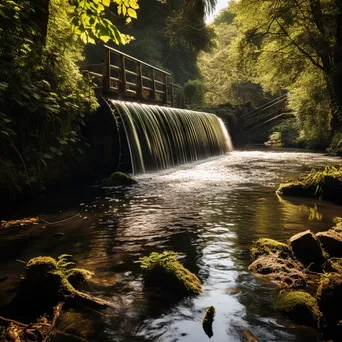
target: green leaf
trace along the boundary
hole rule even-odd
[[[131,8],[128,8],[128,16],[132,18],[137,18],[137,14],[135,10]]]
[[[111,6],[110,5],[110,0],[102,0],[102,4],[107,7]]]

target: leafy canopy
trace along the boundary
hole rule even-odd
[[[138,0],[70,0],[70,5],[68,10],[72,15],[72,23],[74,30],[80,37],[84,43],[88,43],[95,44],[95,40],[98,38],[105,42],[112,40],[117,44],[126,44],[134,38],[129,35],[121,33],[117,26],[111,21],[105,18],[105,10],[113,3],[117,5],[116,10],[118,15],[125,18],[126,23],[130,23],[133,19],[137,19],[137,11],[139,8]]]

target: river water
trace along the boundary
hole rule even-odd
[[[25,214],[32,216],[39,214],[46,222],[55,222],[80,214],[74,218],[58,224],[4,231],[0,232],[1,244],[0,272],[9,276],[7,281],[0,283],[0,304],[7,302],[24,266],[15,259],[27,261],[32,257],[40,255],[57,256],[64,253],[72,254],[80,267],[88,269],[96,273],[88,289],[90,293],[113,302],[116,308],[100,312],[86,307],[68,311],[62,315],[58,328],[72,334],[77,334],[91,341],[109,341],[132,342],[138,341],[185,342],[213,341],[217,342],[246,341],[246,329],[260,341],[321,341],[316,330],[291,324],[285,317],[273,312],[272,299],[279,289],[271,282],[254,277],[247,269],[251,261],[249,252],[252,242],[261,237],[268,237],[284,241],[297,232],[310,229],[316,232],[326,230],[332,226],[334,216],[342,215],[341,208],[330,203],[317,200],[279,199],[275,193],[279,183],[304,171],[329,163],[337,164],[340,160],[313,153],[274,151],[250,151],[234,151],[220,157],[158,173],[137,176],[138,184],[124,188],[91,188],[81,193],[58,195],[52,194],[39,203],[27,207]],[[171,250],[181,253],[181,261],[202,280],[203,292],[199,297],[175,298],[155,289],[144,289],[141,272],[135,261],[153,251]],[[212,304],[216,311],[211,340],[203,331],[201,322],[206,308]],[[56,341],[77,341],[64,336],[55,338]]]

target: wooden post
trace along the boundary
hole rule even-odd
[[[122,55],[120,55],[120,79],[119,92],[125,95],[127,90],[126,76],[125,63],[125,57]]]
[[[168,76],[165,72],[164,77],[164,84],[165,82],[164,91],[165,91],[164,98],[165,104],[168,104],[168,98],[169,98],[168,94],[169,96],[168,91]]]
[[[156,97],[156,90],[155,75],[155,70],[154,68],[150,69],[152,70],[152,92],[151,96],[154,100]]]
[[[140,62],[136,62],[136,73],[138,74],[136,83],[137,85],[137,87],[136,92],[137,96],[142,97],[143,95],[143,87],[142,70],[142,64]]]
[[[175,107],[175,97],[174,88],[174,84],[172,83],[170,83],[171,87],[171,106],[174,107]]]
[[[111,68],[111,53],[109,49],[105,48],[105,59],[103,75],[102,86],[102,91],[105,92],[109,92],[110,90],[110,86]]]

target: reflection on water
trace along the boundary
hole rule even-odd
[[[85,196],[79,201],[65,205],[63,197],[59,200],[53,197],[53,206],[39,213],[51,221],[56,221],[80,212],[81,216],[65,223],[47,227],[41,231],[20,229],[14,235],[2,231],[2,247],[10,245],[17,246],[0,258],[0,268],[2,273],[9,275],[9,280],[0,285],[0,301],[4,303],[24,266],[14,259],[27,260],[34,256],[45,254],[56,256],[63,253],[73,254],[81,267],[95,271],[96,275],[90,286],[91,293],[115,302],[116,309],[100,313],[84,308],[72,319],[82,327],[82,319],[89,328],[86,332],[75,328],[82,336],[94,341],[197,341],[244,341],[246,337],[242,328],[246,328],[261,341],[317,341],[317,332],[311,329],[295,326],[272,311],[272,297],[277,289],[272,283],[252,276],[247,269],[250,262],[249,248],[254,240],[265,236],[284,241],[297,232],[309,229],[316,231],[326,230],[333,225],[332,218],[340,213],[341,208],[330,203],[316,200],[290,200],[277,197],[275,190],[280,182],[301,172],[337,160],[319,154],[258,152],[232,152],[222,157],[160,173],[138,176],[138,184],[128,189],[108,188],[92,197]],[[182,253],[185,266],[198,275],[203,283],[203,294],[196,298],[177,299],[155,289],[149,290],[143,288],[140,268],[135,262],[138,258],[151,252],[170,250]],[[213,336],[210,340],[201,327],[206,306],[215,306],[216,313],[213,325]],[[68,317],[63,316],[60,324],[69,327]],[[64,236],[53,236],[60,231]]]

